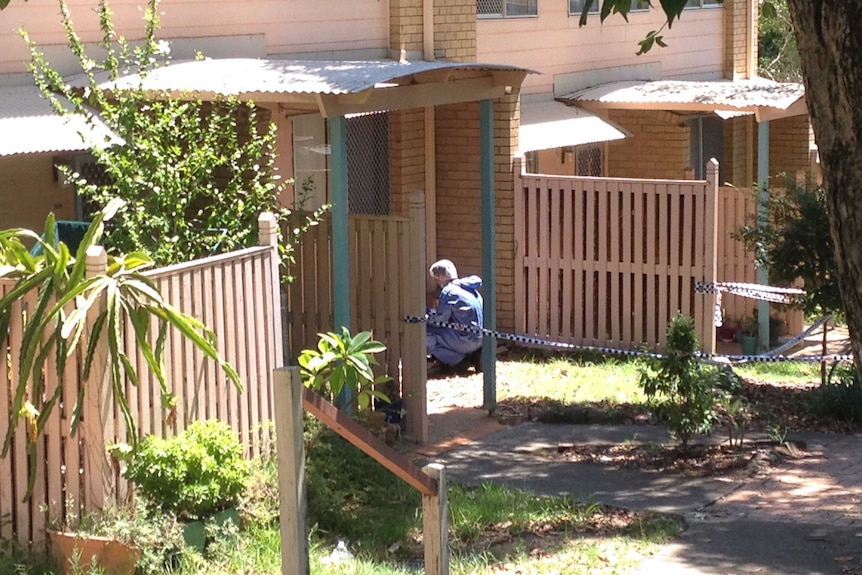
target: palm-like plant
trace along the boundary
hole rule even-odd
[[[94,217],[73,258],[67,246],[56,238],[54,214],[48,216],[43,237],[25,228],[0,231],[0,279],[14,280],[14,285],[0,300],[0,334],[7,334],[13,313],[20,313],[13,304],[35,293],[35,304],[26,310],[26,322],[18,355],[18,375],[9,426],[0,455],[5,456],[10,448],[15,430],[21,418],[25,418],[31,444],[41,433],[61,394],[62,386],[58,385],[53,393],[46,395],[47,360],[54,355],[57,379],[62,380],[69,358],[81,350],[83,378],[89,378],[94,368],[101,369],[97,362],[106,361],[114,399],[127,425],[132,445],[137,443],[136,426],[127,401],[124,382],[138,385],[138,373],[125,351],[126,316],[130,321],[135,345],[160,384],[163,405],[169,409],[168,418],[172,417],[177,404],[163,370],[163,353],[168,329],[172,327],[221,367],[232,382],[241,390],[242,384],[235,369],[220,358],[215,345],[215,334],[195,318],[178,310],[165,301],[150,279],[141,272],[154,264],[144,252],[136,252],[120,257],[108,256],[106,271],[87,277],[86,258],[88,250],[97,246],[104,231],[104,225],[124,204],[116,199]],[[86,386],[81,386],[73,405],[70,431],[73,435],[79,426]],[[41,244],[42,253],[34,256],[23,243],[29,240]],[[107,359],[98,351],[105,341],[107,349]],[[150,345],[155,332],[155,345]],[[30,449],[32,459],[36,450]]]

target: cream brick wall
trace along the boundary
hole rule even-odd
[[[757,2],[753,0],[724,0],[725,24],[725,65],[724,74],[726,78],[739,78],[748,77],[757,73],[757,41],[751,36],[756,35],[758,12]]]
[[[437,239],[437,257],[450,259],[457,265],[460,275],[481,274],[481,249],[479,137],[479,103],[464,103],[436,107],[436,125],[437,190],[436,201]]]
[[[390,0],[390,51],[397,53],[402,51],[411,52],[423,51],[423,43],[422,0]]]
[[[32,154],[0,157],[0,189],[5,191],[0,197],[0,229],[22,227],[41,232],[44,228],[45,219],[52,210],[58,219],[75,219],[74,194],[70,188],[61,188],[54,182],[53,171],[53,156],[49,154]]]
[[[681,116],[663,111],[611,110],[608,116],[609,120],[630,132],[632,137],[608,143],[608,177],[637,178],[660,178],[683,179],[685,167],[690,166],[690,129],[682,123]]]
[[[724,164],[723,172],[725,181],[737,187],[746,188],[751,186],[755,178],[753,162],[756,142],[752,139],[757,132],[753,116],[742,116],[724,121]]]
[[[512,158],[518,148],[518,131],[520,112],[520,100],[517,94],[512,94],[494,102],[495,134],[494,138],[495,160],[495,212],[497,283],[496,287],[497,309],[497,327],[503,331],[513,331],[515,324],[514,301],[515,289],[514,282],[515,276],[514,201],[514,180]]]
[[[390,141],[391,206],[391,214],[396,215],[408,215],[409,205],[409,193],[414,190],[425,190],[425,148],[424,109],[412,109],[390,112],[390,123],[389,127]]]
[[[482,268],[481,224],[479,103],[438,106],[436,118],[437,190],[437,257],[450,259],[456,264],[460,275],[481,274]],[[519,101],[517,95],[510,95],[494,102],[495,195],[495,222],[497,261],[497,281],[494,287],[497,300],[497,323],[500,329],[509,330],[514,327],[514,180],[512,172],[512,156],[517,147],[517,126],[519,119]],[[491,286],[485,285],[486,294]]]
[[[811,129],[807,114],[771,121],[769,131],[770,148],[769,161],[769,173],[774,176],[785,172],[792,177],[796,176],[797,171],[809,171],[809,145]]]
[[[476,30],[476,0],[435,0],[434,4],[435,34],[435,51],[438,57],[461,62],[475,62],[477,53]]]

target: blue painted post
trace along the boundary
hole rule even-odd
[[[480,100],[480,158],[482,269],[484,306],[484,329],[496,330],[496,258],[495,225],[494,134],[493,109],[493,101],[489,99]],[[496,407],[496,338],[486,335],[483,338],[483,370],[484,392],[483,409],[492,410]]]
[[[329,118],[330,163],[332,214],[332,248],[333,308],[334,332],[340,334],[343,327],[350,329],[351,312],[350,307],[350,272],[348,218],[348,183],[346,129],[346,119],[342,116]],[[351,389],[344,387],[336,400],[337,406],[349,412],[352,398]]]
[[[339,333],[342,327],[350,328],[350,273],[348,223],[348,198],[346,128],[346,121],[344,117],[329,118],[329,129],[331,153],[330,158],[331,191],[332,205],[332,244],[334,329]]]
[[[766,201],[768,197],[769,162],[769,122],[759,122],[758,127],[758,145],[757,178],[759,190],[757,196],[757,220],[759,225],[765,222],[767,217],[766,208]],[[765,351],[769,349],[769,301],[758,301],[757,305],[758,325],[758,351]],[[758,284],[764,285],[768,284],[768,272],[765,267],[759,266],[756,271],[756,279]]]

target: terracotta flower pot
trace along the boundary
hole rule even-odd
[[[82,535],[75,533],[48,531],[54,553],[60,564],[62,574],[72,573],[76,564],[81,570],[86,571],[93,565],[97,565],[105,573],[109,575],[134,575],[136,566],[141,557],[141,550],[133,545],[128,544],[106,537]]]

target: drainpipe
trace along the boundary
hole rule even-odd
[[[750,79],[758,76],[757,54],[758,24],[758,3],[753,1],[747,1],[747,14],[748,16],[746,24],[747,27],[746,34],[747,39],[746,44],[746,78]]]
[[[432,105],[424,108],[424,129],[425,139],[424,143],[425,151],[424,158],[426,218],[426,262],[433,262],[437,260],[436,251],[436,166],[435,109]],[[434,0],[422,0],[423,40],[423,56],[426,61],[434,61]]]

